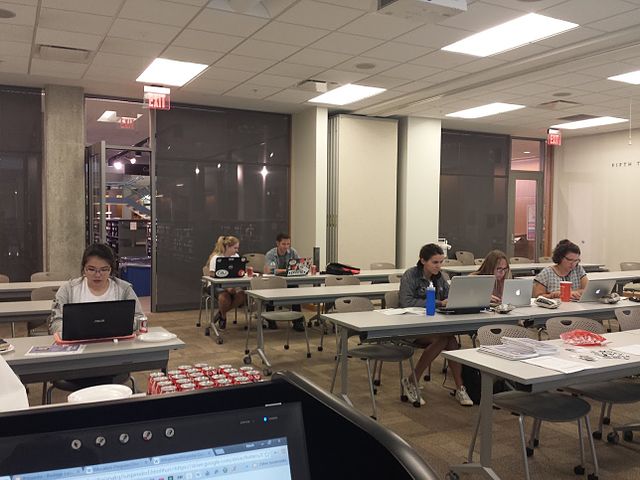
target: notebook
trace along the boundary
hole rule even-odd
[[[582,303],[587,302],[597,302],[603,297],[611,293],[615,285],[616,281],[614,280],[590,280],[587,286],[583,292],[578,302]]]
[[[65,342],[87,340],[110,340],[116,338],[125,338],[133,336],[133,330],[135,307],[135,300],[129,300],[110,301],[100,302],[72,303],[63,305],[63,316],[61,340]]]
[[[529,306],[531,305],[533,282],[533,278],[527,279],[505,279],[502,301],[503,304],[509,304],[516,307]]]
[[[471,275],[467,276],[457,276],[452,279],[448,297],[447,306],[436,309],[442,313],[456,314],[467,313],[476,313],[490,306],[490,300],[496,278],[492,275]]]
[[[215,278],[236,278],[243,277],[245,274],[247,261],[246,257],[217,257],[215,265]]]

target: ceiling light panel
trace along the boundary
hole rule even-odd
[[[552,18],[537,14],[530,13],[465,38],[441,49],[446,51],[484,57],[509,50],[577,28],[578,24]]]
[[[446,115],[448,117],[471,119],[485,117],[524,108],[526,106],[522,105],[497,102],[451,113]]]
[[[344,105],[356,102],[363,99],[374,96],[386,91],[386,89],[382,88],[358,85],[354,84],[347,84],[320,95],[309,100],[308,101],[312,103],[317,103],[335,105]]]
[[[610,80],[627,83],[631,84],[636,85],[640,84],[640,70],[636,70],[628,73],[608,77],[608,80]]]
[[[180,87],[195,77],[209,66],[208,65],[160,58],[156,58],[136,80],[138,82],[150,84],[157,84]]]
[[[585,128],[628,122],[628,119],[606,116],[604,117],[600,117],[592,118],[584,120],[553,125],[549,128],[554,128],[571,130]]]

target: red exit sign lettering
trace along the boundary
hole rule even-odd
[[[547,134],[547,144],[550,145],[560,146],[561,144],[561,134],[560,130],[556,129],[548,129]]]
[[[145,106],[150,109],[163,110],[170,110],[170,89],[165,87],[145,86],[144,89],[144,102]]]

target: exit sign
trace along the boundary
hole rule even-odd
[[[148,86],[144,86],[144,104],[148,109],[165,110],[170,110],[170,89],[165,87]]]
[[[561,144],[561,134],[560,130],[556,129],[548,129],[547,132],[547,144],[550,145],[560,146]]]

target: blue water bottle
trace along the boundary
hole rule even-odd
[[[432,283],[427,287],[426,294],[426,315],[431,316],[435,315],[436,305],[436,290]]]

